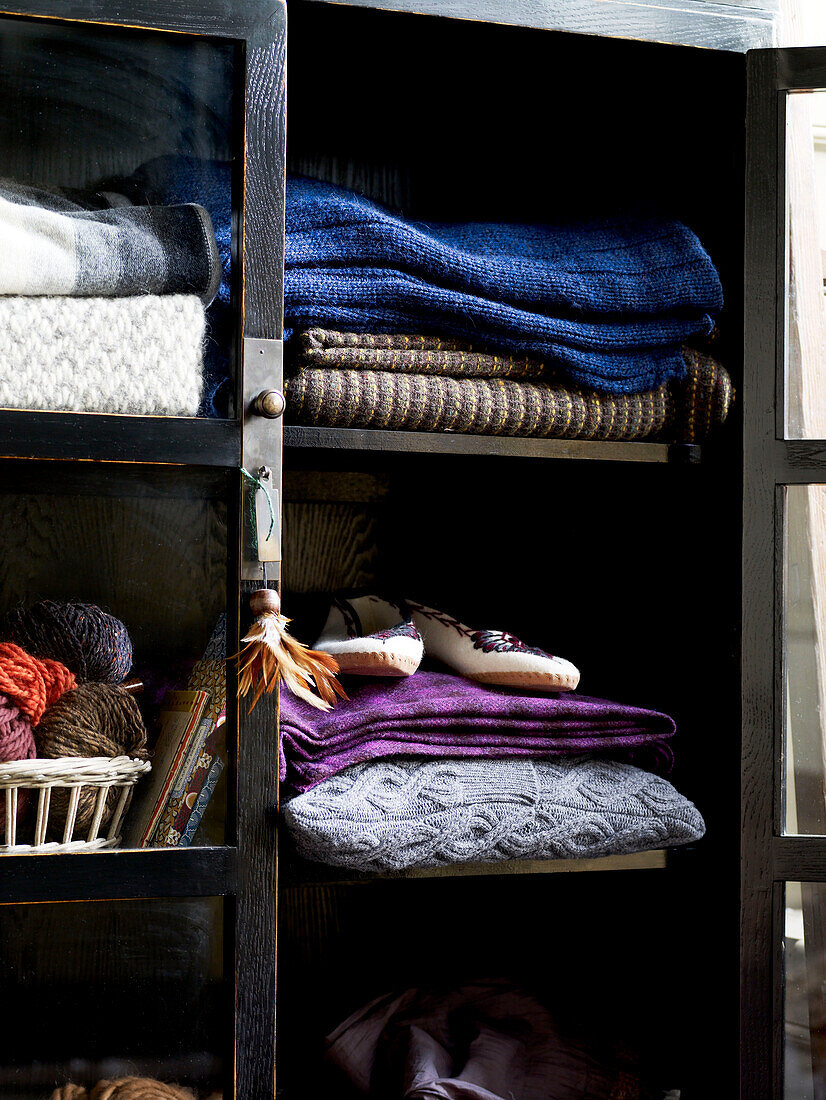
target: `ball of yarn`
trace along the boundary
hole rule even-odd
[[[0,693],[0,762],[30,759],[34,758],[36,754],[35,740],[30,720],[7,695]],[[4,833],[6,821],[6,804],[5,795],[0,791],[0,844],[5,841]],[[18,789],[18,815],[23,815],[28,804],[28,792]]]
[[[195,1094],[188,1089],[147,1078],[128,1077],[111,1081],[105,1080],[98,1082],[90,1092],[80,1086],[69,1084],[53,1092],[51,1100],[195,1100]]]
[[[14,643],[0,643],[0,691],[10,698],[36,727],[48,705],[56,701],[62,694],[76,686],[75,676],[63,665],[57,661],[49,659],[40,659],[31,655]]]
[[[76,602],[61,602],[43,600],[26,607],[15,608],[0,617],[0,640],[14,642],[33,656],[57,660],[67,667],[80,682],[121,683],[128,673],[132,663],[132,645],[123,622],[95,605]]]
[[[84,683],[62,695],[58,700],[47,708],[35,731],[37,755],[44,758],[71,757],[114,757],[122,755],[147,759],[146,731],[138,705],[133,696],[121,687],[97,683]],[[61,834],[67,811],[70,793],[69,789],[56,787],[51,790],[50,833]],[[88,829],[94,815],[96,792],[93,787],[84,787],[81,791],[75,827],[80,831]],[[114,788],[108,792],[101,823],[105,824],[113,814],[120,792]]]
[[[31,721],[8,695],[0,693],[0,761],[4,762],[9,761],[31,759],[36,755],[35,741]],[[5,814],[5,802],[3,799],[0,803],[0,818]]]
[[[76,686],[75,678],[63,665],[51,660],[40,660],[30,655],[13,643],[0,643],[0,761],[7,761],[31,759],[36,755],[33,727],[40,719],[48,704],[55,701],[66,691]],[[18,815],[23,816],[28,801],[25,789],[18,792]],[[6,820],[6,797],[0,797],[0,829],[4,829]]]

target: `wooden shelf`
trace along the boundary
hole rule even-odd
[[[0,856],[0,903],[102,900],[141,898],[215,896],[234,894],[236,887],[236,849],[227,847],[190,847],[180,848],[104,851],[87,853],[8,855]]]
[[[83,413],[44,412],[2,409],[0,413],[0,458],[57,459],[207,466],[239,466],[241,462],[241,434],[239,421],[189,417],[152,417]]]
[[[435,879],[470,877],[500,877],[587,872],[603,872],[665,869],[667,859],[667,850],[653,850],[643,852],[594,858],[535,861],[531,860],[490,863],[481,862],[422,868],[379,874],[351,872],[343,869],[311,864],[305,861],[293,862],[282,871],[285,886],[327,883],[332,884],[355,884],[404,880]]]
[[[446,454],[644,463],[668,463],[693,464],[701,461],[700,445],[660,443],[541,439],[472,435],[455,433],[434,433],[285,425],[284,430],[284,448],[309,448],[333,451]]]

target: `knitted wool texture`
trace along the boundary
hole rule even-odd
[[[0,643],[0,691],[13,701],[35,726],[39,723],[47,706],[57,700],[67,691],[77,687],[75,677],[63,664],[51,659],[37,659],[13,643]]]
[[[18,646],[10,643],[2,643],[0,647],[0,761],[33,759],[37,753],[32,726],[39,722],[47,705],[54,702],[66,691],[76,687],[75,677],[60,663],[50,660],[39,660],[31,656]],[[0,828],[5,826],[6,815],[5,798],[0,803]],[[22,814],[26,801],[25,792],[19,792],[18,812]]]
[[[517,381],[510,378],[447,377],[372,369],[304,368],[284,383],[290,421],[297,424],[473,434],[516,437],[628,441],[652,439],[686,442],[699,442],[726,420],[733,397],[733,387],[727,372],[710,358],[686,349],[687,376],[643,393],[613,394],[588,391],[563,382]]]
[[[141,296],[128,298],[0,297],[0,406],[51,411],[84,411],[144,415],[196,416],[201,398],[205,319],[203,303],[194,295]]]
[[[115,1080],[101,1080],[89,1091],[83,1086],[68,1084],[52,1092],[51,1100],[196,1100],[195,1094],[188,1089],[147,1078],[128,1077]]]
[[[97,683],[85,683],[66,693],[48,708],[35,732],[38,757],[46,758],[71,757],[113,757],[124,755],[144,760],[148,758],[146,729],[137,703],[132,695],[120,687]],[[55,787],[52,791],[49,830],[54,836],[62,836],[71,789]],[[82,788],[77,812],[76,829],[88,829],[94,815],[96,792],[94,788]],[[118,788],[111,788],[107,795],[101,824],[105,824],[110,819],[120,795]]]
[[[0,639],[12,641],[34,656],[60,661],[82,682],[90,681],[117,684],[124,680],[132,664],[132,648],[126,626],[114,616],[91,604],[42,600],[28,606],[18,606],[0,617]]]
[[[15,702],[14,698],[4,693],[0,693],[0,762],[35,758],[36,752],[35,741],[31,721]],[[5,822],[5,798],[0,803],[0,823]]]
[[[686,374],[679,346],[697,334],[708,334],[723,302],[719,276],[693,232],[676,221],[631,219],[570,225],[436,224],[410,221],[348,190],[315,180],[291,178],[287,188],[285,260],[285,324],[377,333],[428,332],[485,342],[489,347],[549,358],[576,383],[617,393],[656,388],[669,378]]]
[[[201,415],[226,417],[228,412],[231,366],[228,355],[232,340],[234,317],[231,302],[232,203],[232,163],[196,157],[166,155],[154,158],[137,169],[130,177],[116,182],[115,187],[130,197],[132,202],[140,205],[165,206],[189,203],[194,197],[207,210],[211,218],[221,266],[221,280],[217,295],[207,310],[209,337],[205,348],[204,381]]]
[[[0,258],[0,295],[64,295],[111,298],[146,294],[163,295],[186,293],[199,294],[207,303],[215,296],[220,279],[220,266],[211,221],[206,211],[196,204],[132,207],[117,198],[112,208],[104,208],[114,197],[106,192],[92,192],[47,190],[0,178],[0,234],[4,245]]]
[[[544,363],[526,356],[499,355],[487,352],[470,343],[421,334],[390,334],[342,332],[315,327],[295,334],[294,358],[299,367],[391,371],[404,373],[441,375],[453,377],[508,378],[537,378],[549,372]]]
[[[447,673],[419,670],[415,675],[397,680],[369,680],[347,683],[348,700],[339,702],[331,712],[321,713],[283,689],[280,696],[281,778],[296,792],[307,790],[351,765],[390,756],[404,755],[429,758],[488,757],[533,759],[587,752],[621,754],[624,760],[667,775],[672,756],[666,742],[675,732],[674,720],[662,713],[572,693],[557,695],[493,687]]]
[[[666,780],[615,760],[577,758],[551,761],[484,759],[424,761],[397,759],[357,764],[284,805],[284,818],[301,854],[308,859],[361,871],[383,871],[471,862],[588,858],[641,851],[692,842],[704,834],[704,824],[696,808]]]

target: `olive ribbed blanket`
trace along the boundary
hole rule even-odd
[[[307,348],[305,337],[297,362],[305,365],[286,381],[287,419],[295,424],[464,433],[501,436],[628,441],[650,439],[698,442],[726,419],[734,392],[728,373],[712,359],[691,349],[683,349],[688,375],[644,393],[607,394],[530,376],[542,374],[542,365],[530,360],[463,352],[453,345],[444,350],[421,347],[411,353],[399,348],[381,347],[382,337],[358,335],[359,346]],[[469,377],[445,377],[442,369],[457,375],[460,370]],[[415,365],[422,373],[408,373]]]

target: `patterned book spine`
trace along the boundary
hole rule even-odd
[[[174,830],[176,820],[184,804],[185,797],[190,789],[194,773],[202,759],[208,742],[212,739],[216,727],[213,718],[206,716],[201,721],[182,762],[160,817],[149,841],[149,846],[167,846],[171,842],[167,839]]]
[[[186,826],[178,841],[178,846],[189,846],[195,834],[224,767],[224,763],[220,756],[216,756],[212,764],[205,783],[198,796]]]
[[[204,744],[199,756],[195,762],[186,791],[178,803],[176,815],[173,819],[165,823],[163,834],[158,834],[157,843],[166,846],[177,846],[190,818],[200,794],[206,784],[210,770],[216,759],[223,756],[225,733],[224,724],[226,716],[222,713]]]

